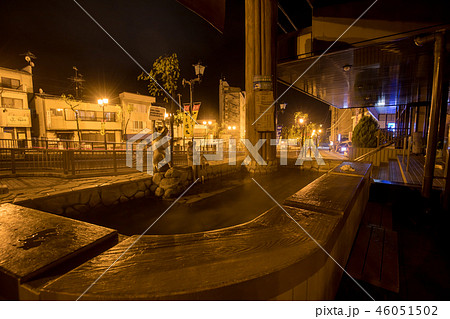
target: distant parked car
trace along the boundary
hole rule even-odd
[[[330,148],[330,147],[329,143],[325,142],[321,142],[318,147],[318,149],[324,149],[329,150]]]
[[[336,151],[343,154],[348,154],[349,149],[352,145],[352,143],[348,141],[346,141],[339,144],[338,143],[337,149]]]

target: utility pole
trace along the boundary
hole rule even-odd
[[[69,78],[70,81],[74,84],[75,88],[75,98],[77,99],[81,98],[82,94],[83,87],[83,83],[85,80],[83,79],[83,75],[80,73],[78,73],[78,70],[76,66],[73,66],[73,70],[75,71],[75,75],[74,76]]]

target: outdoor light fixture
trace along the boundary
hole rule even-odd
[[[231,130],[233,128],[230,126],[228,126],[228,130]]]
[[[204,72],[206,67],[200,64],[202,63],[198,62],[197,64],[193,65],[195,70],[195,75],[196,73],[197,77],[199,77],[203,76]]]
[[[212,125],[212,121],[208,121],[208,125]]]
[[[235,130],[236,130],[236,126],[233,126],[232,129]]]
[[[205,121],[203,121],[203,125],[206,125],[208,123]]]
[[[303,124],[304,123],[304,119],[302,118],[300,118],[299,121],[300,124]]]
[[[280,109],[283,111],[286,109],[287,103],[281,103],[280,105]]]
[[[104,99],[98,99],[98,104],[101,105],[108,104],[109,100],[106,98],[102,98]]]

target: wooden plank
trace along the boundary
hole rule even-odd
[[[300,190],[296,193],[285,200],[284,205],[330,214],[342,215],[350,205],[354,199],[363,182],[363,177],[337,174],[325,174]]]
[[[376,202],[369,202],[366,209],[366,213],[368,213],[368,217],[367,222],[368,225],[373,225],[379,227],[381,226],[382,214],[381,216],[382,206],[380,203]]]
[[[377,227],[371,227],[372,229],[369,245],[365,261],[363,272],[362,279],[370,283],[375,285],[379,285],[380,281],[381,271],[381,266],[383,254],[384,229]]]
[[[351,276],[357,279],[361,279],[362,277],[364,265],[370,238],[371,234],[371,227],[362,224],[359,229],[357,237],[354,244],[347,264],[346,269]]]
[[[381,219],[381,223],[380,226],[386,229],[391,230],[392,230],[392,224],[393,226],[392,217],[392,207],[389,205],[383,205],[382,207],[382,211],[381,215],[382,215]]]
[[[399,293],[399,272],[398,249],[398,241],[397,232],[392,231],[386,229],[385,232],[383,252],[383,260],[381,274],[381,287]]]
[[[79,256],[88,250],[110,242],[104,250],[117,242],[117,232],[111,229],[23,207],[11,204],[2,204],[0,208],[0,218],[1,222],[0,233],[0,280],[0,292],[5,298],[18,299],[18,285],[23,283],[55,267],[68,260]]]
[[[407,179],[405,176],[404,171],[402,171],[400,165],[402,165],[400,161],[400,159],[396,160],[390,160],[389,163],[389,168],[390,178],[389,180],[394,182],[401,183],[407,183]]]
[[[266,300],[273,299],[306,280],[320,265],[321,257],[326,262],[326,257],[312,240],[280,208],[276,207],[248,223],[213,231],[189,234],[169,235],[147,235],[142,237],[131,248],[130,245],[140,236],[133,236],[57,279],[42,289],[40,296],[42,300],[67,299],[74,300],[115,261],[124,253],[125,249],[130,248],[103,277],[83,296],[83,300],[87,299],[180,300],[211,300]],[[293,218],[314,238],[326,247],[335,241],[330,237],[340,225],[341,217],[284,207]]]

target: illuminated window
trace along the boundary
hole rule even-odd
[[[51,109],[51,115],[55,117],[62,117],[63,115],[63,109]]]

